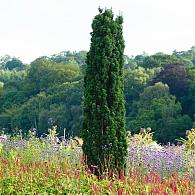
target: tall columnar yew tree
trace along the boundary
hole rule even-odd
[[[125,164],[127,152],[127,147],[125,126],[125,122],[124,118],[125,114],[124,89],[123,72],[123,62],[124,42],[122,30],[122,26],[123,20],[122,16],[114,17],[112,10],[108,9],[104,10],[99,9],[99,14],[94,19],[92,25],[93,32],[91,34],[91,41],[90,50],[87,55],[87,63],[86,74],[84,80],[84,118],[82,132],[82,136],[84,141],[83,150],[85,156],[87,160],[88,166],[93,168],[95,166],[101,173],[106,168],[118,171],[125,169]]]

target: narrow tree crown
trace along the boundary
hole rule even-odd
[[[123,66],[124,39],[122,33],[122,26],[123,20],[122,16],[114,17],[112,10],[107,9],[105,10],[99,10],[100,12],[94,19],[92,25],[93,32],[91,34],[91,43],[90,50],[87,55],[87,65],[86,74],[84,80],[84,117],[82,135],[84,142],[83,147],[83,151],[87,158],[88,164],[89,166],[96,165],[101,172],[107,165],[111,169],[121,170],[125,168],[125,158],[127,154],[126,132],[124,126],[125,121],[124,118],[125,114],[124,97]]]

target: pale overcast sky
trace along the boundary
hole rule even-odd
[[[90,45],[90,36],[92,19],[98,12],[98,7],[106,8],[112,8],[116,15],[121,11],[124,17],[124,36],[126,44],[125,53],[130,56],[140,54],[144,51],[150,54],[162,51],[162,52],[169,53],[175,49],[179,51],[182,50],[188,50],[191,46],[195,45],[195,0],[81,0],[0,0],[0,56],[7,54],[18,57],[26,63],[31,61],[40,56],[49,55],[63,51],[69,50],[73,51],[88,50]]]

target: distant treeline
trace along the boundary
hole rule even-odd
[[[30,129],[36,128],[39,136],[44,135],[51,126],[57,125],[59,135],[63,135],[65,128],[68,136],[72,136],[79,135],[82,124],[82,109],[83,87],[83,81],[86,65],[85,61],[87,53],[86,51],[74,52],[66,51],[49,57],[45,56],[39,58],[35,60],[30,64],[24,64],[21,60],[7,55],[0,58],[0,131],[11,134],[16,134],[20,129],[27,134]],[[151,55],[144,54],[130,57],[126,55],[124,57],[124,70],[125,86],[126,108],[126,129],[134,133],[138,132],[142,128],[150,127],[154,133],[154,137],[161,143],[174,142],[176,138],[185,137],[185,132],[193,127],[195,115],[195,46],[189,50],[180,52],[174,51],[171,56],[163,53],[158,53]]]

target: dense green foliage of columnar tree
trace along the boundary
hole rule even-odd
[[[124,62],[123,60],[124,42],[122,32],[122,26],[123,20],[122,16],[114,17],[112,10],[107,9],[104,11],[99,9],[100,13],[94,18],[92,25],[93,32],[91,34],[92,36],[90,50],[87,55],[87,66],[84,81],[84,117],[82,135],[84,141],[83,148],[84,153],[87,159],[87,162],[90,167],[97,166],[97,168],[100,172],[104,171],[105,167],[117,171],[125,170],[125,161],[127,153],[127,148],[125,124],[125,119],[124,121],[125,113],[124,90],[123,67]]]

